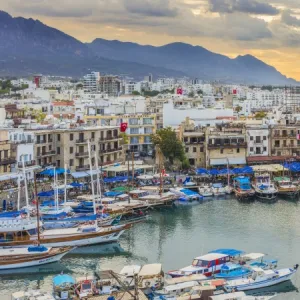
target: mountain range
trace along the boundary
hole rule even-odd
[[[207,80],[217,80],[223,82],[257,84],[296,84],[295,80],[288,78],[269,65],[251,55],[239,56],[234,59],[210,51],[202,47],[181,43],[174,43],[159,47],[151,46],[145,46],[134,43],[106,40],[98,38],[90,43],[84,43],[54,28],[47,26],[38,20],[28,19],[20,17],[13,17],[4,11],[0,11],[0,76],[26,76],[38,73],[53,75],[63,75],[79,77],[91,71],[99,71],[103,74],[108,74],[124,75],[139,79],[151,72],[154,77],[165,76],[179,77],[186,76]]]

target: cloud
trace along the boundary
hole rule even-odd
[[[124,5],[127,11],[131,13],[138,14],[146,16],[163,17],[174,17],[178,15],[178,11],[176,8],[172,8],[170,5],[170,0],[142,0],[144,1],[138,0],[122,0],[124,1]]]
[[[295,27],[300,27],[300,19],[297,18],[291,15],[291,11],[290,10],[287,10],[283,11],[281,16],[281,20],[284,24]]]
[[[254,0],[208,0],[209,2],[209,7],[211,12],[228,13],[238,12],[251,14],[264,15],[278,15],[280,11],[272,5]]]

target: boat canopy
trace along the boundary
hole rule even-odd
[[[225,249],[218,249],[208,252],[211,253],[216,253],[223,254],[228,256],[232,256],[232,257],[240,255],[244,253],[245,252],[240,250],[234,249],[229,249],[223,248]]]
[[[191,288],[195,286],[199,285],[197,281],[187,281],[189,282],[184,282],[176,284],[166,286],[164,289],[166,292],[170,292],[179,290],[189,288]]]
[[[240,269],[241,267],[241,265],[232,263],[227,263],[221,267],[221,270],[231,271],[233,270]]]
[[[300,172],[300,163],[298,162],[292,162],[290,163],[284,163],[283,166],[293,172]]]
[[[241,256],[242,259],[251,260],[256,260],[261,258],[265,256],[265,254],[261,253],[251,253],[247,254]]]
[[[138,274],[140,272],[141,268],[141,266],[137,265],[127,265],[129,266],[124,266],[120,272],[118,273],[121,275],[123,275],[127,277],[131,277],[135,275],[133,274]]]
[[[204,275],[200,274],[195,274],[186,276],[178,277],[177,277],[169,279],[170,278],[165,279],[166,284],[171,285],[185,282],[192,281],[200,281],[205,280],[208,278]]]
[[[290,178],[286,177],[274,177],[273,180],[279,182],[291,182]]]
[[[71,285],[75,284],[75,282],[74,278],[69,275],[65,274],[61,274],[56,276],[53,278],[53,285],[56,286],[60,286]]]
[[[160,275],[162,272],[162,265],[160,264],[147,264],[142,267],[139,273],[139,276],[143,277],[152,276]]]
[[[70,186],[75,187],[81,187],[85,185],[83,183],[73,182],[70,184]]]
[[[223,188],[223,184],[221,183],[215,183],[211,185],[213,186],[211,187],[218,188]]]
[[[233,179],[241,184],[248,184],[250,183],[250,179],[248,177],[240,176]]]
[[[230,256],[227,254],[211,252],[210,253],[202,256],[197,257],[194,259],[206,261],[211,261],[219,259]]]
[[[112,177],[104,178],[104,183],[110,183],[121,182],[125,182],[129,179],[128,178],[127,176],[115,176],[117,177]]]
[[[194,195],[200,196],[197,192],[187,189],[181,189],[180,192],[181,192],[188,196],[196,196]]]
[[[123,194],[123,192],[111,191],[107,191],[109,192],[105,192],[104,195],[106,197],[116,197]]]
[[[53,174],[60,175],[66,173],[64,172],[70,173],[70,171],[68,170],[63,169],[65,168],[50,168],[52,169],[47,169],[39,173],[41,175],[51,176],[51,177],[55,175]]]

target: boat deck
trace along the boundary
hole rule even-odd
[[[114,293],[111,295],[115,297],[115,299],[130,300],[135,300],[135,299],[130,293],[126,292],[122,292],[118,293]],[[107,300],[108,296],[109,295],[100,295],[102,296],[97,296],[89,297],[89,300]],[[138,299],[141,300],[148,300],[148,299],[144,293],[140,290],[138,290]],[[134,295],[134,291],[132,289],[131,293]]]

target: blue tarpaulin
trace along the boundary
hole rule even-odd
[[[118,177],[114,177],[104,178],[104,183],[109,183],[122,182],[127,181],[128,177],[126,176],[116,176]]]
[[[81,187],[85,185],[82,183],[72,182],[70,185],[73,187]]]
[[[283,166],[293,172],[300,172],[300,162],[294,162],[290,163],[284,163]]]
[[[50,197],[54,196],[55,192],[54,190],[50,190],[48,191],[43,191],[39,193],[38,194],[39,197]],[[58,194],[62,194],[65,192],[62,190],[58,190]]]
[[[124,192],[119,192],[115,191],[117,192],[111,191],[107,192],[105,192],[104,195],[106,197],[116,197],[120,195],[124,194]]]
[[[200,175],[208,175],[209,173],[206,169],[202,168],[198,168],[196,171],[197,174]]]
[[[215,253],[227,255],[232,256],[232,257],[237,256],[244,253],[245,252],[240,250],[234,249],[215,249],[217,250],[213,250],[208,253]]]
[[[75,172],[71,173],[71,176],[75,178],[81,178],[91,176],[87,173],[82,171],[83,172]]]
[[[65,173],[65,169],[64,168],[60,168],[54,169],[54,168],[52,169],[47,169],[39,173],[41,175],[50,176],[54,176],[54,174],[60,175]],[[69,169],[68,171],[67,169],[67,173],[70,173]]]
[[[70,285],[74,285],[75,283],[75,279],[69,275],[65,274],[60,274],[62,275],[58,275],[53,278],[53,285],[55,286]]]

